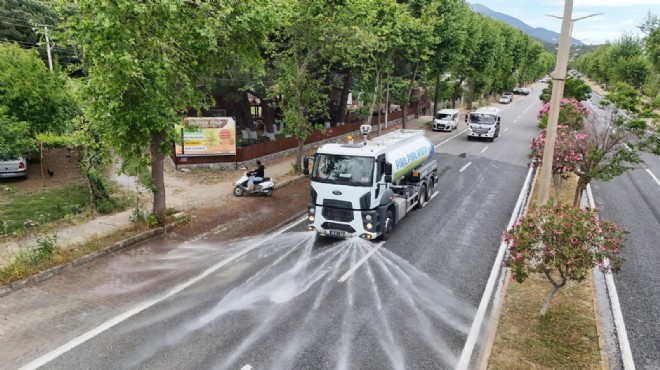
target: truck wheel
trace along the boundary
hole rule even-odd
[[[427,189],[426,185],[422,185],[419,195],[418,204],[417,202],[416,207],[417,209],[421,209],[426,203],[427,199]]]
[[[240,197],[241,196],[244,194],[244,191],[242,187],[240,186],[236,186],[233,191],[234,196]]]
[[[427,199],[431,200],[430,199],[433,194],[433,190],[435,185],[433,179],[430,179],[429,181],[429,185],[427,195]]]
[[[385,223],[382,234],[381,233],[380,239],[384,241],[388,239],[392,230],[394,225],[392,224],[394,223],[392,210],[387,210],[386,216]]]

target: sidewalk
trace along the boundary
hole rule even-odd
[[[165,165],[166,204],[168,208],[173,208],[180,212],[185,212],[197,209],[212,208],[227,204],[227,200],[233,198],[232,189],[232,183],[242,175],[243,170],[225,171],[209,169],[183,169],[175,170],[173,166]],[[123,231],[129,230],[133,225],[132,217],[134,210],[130,209],[116,214],[98,216],[77,225],[67,226],[51,231],[47,231],[40,235],[14,240],[5,240],[0,243],[0,266],[4,266],[10,262],[13,255],[22,249],[34,247],[40,239],[46,236],[56,236],[58,245],[62,248],[67,248],[82,244]],[[295,153],[280,158],[264,162],[266,169],[266,175],[274,179],[276,183],[276,190],[304,177],[292,174],[291,169],[295,159]],[[407,129],[424,129],[424,124],[432,120],[432,116],[420,116],[420,118],[407,120]],[[119,176],[114,180],[121,186],[136,191],[135,181],[125,176]],[[141,205],[142,210],[151,211],[150,200]],[[395,129],[395,124],[389,124],[387,130],[382,130],[382,135]],[[355,138],[358,142],[362,138],[355,133]],[[308,154],[314,153],[315,149],[309,149]],[[375,128],[370,136],[375,136]]]

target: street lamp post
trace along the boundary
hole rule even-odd
[[[549,194],[552,178],[552,172],[554,151],[560,107],[560,103],[563,96],[565,80],[567,69],[569,52],[571,45],[571,36],[573,23],[579,20],[602,14],[600,13],[574,19],[571,19],[573,6],[573,0],[565,0],[560,37],[555,70],[552,75],[553,83],[549,114],[548,119],[541,171],[541,176],[537,201],[538,205],[545,205],[549,198]],[[556,16],[551,17],[561,18]]]

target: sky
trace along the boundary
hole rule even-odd
[[[610,41],[617,41],[621,36],[622,32],[630,32],[641,35],[638,26],[647,15],[649,11],[654,14],[660,16],[660,0],[574,0],[572,18],[574,19],[598,13],[604,14],[576,21],[573,26],[572,36],[586,44],[601,44]],[[561,28],[561,19],[549,17],[544,14],[562,17],[565,0],[469,0],[469,2],[482,4],[492,10],[512,16],[533,27],[541,27],[559,33]]]

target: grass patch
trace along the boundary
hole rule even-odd
[[[136,224],[131,227],[124,230],[121,230],[100,238],[96,237],[92,238],[85,243],[71,246],[64,248],[59,246],[55,237],[51,236],[40,239],[35,246],[23,249],[16,253],[12,258],[10,263],[0,267],[0,285],[5,286],[56,266],[65,264],[73,261],[83,256],[104,248],[141,232],[148,230],[147,226],[143,224]]]
[[[63,219],[68,215],[75,215],[84,211],[89,205],[89,193],[87,187],[81,184],[72,184],[33,193],[23,193],[16,191],[3,191],[0,197],[0,235],[10,235],[21,232],[27,228],[36,226]]]
[[[488,362],[488,369],[603,369],[594,301],[593,275],[589,274],[587,279],[581,283],[570,281],[556,293],[544,318],[539,315],[543,301],[552,287],[542,274],[533,274],[522,284],[513,281],[507,283],[504,300],[502,304],[497,331]],[[576,177],[562,181],[559,198],[560,202],[571,204],[577,182]],[[537,176],[533,192],[530,196],[530,207],[535,206],[540,177]],[[554,187],[550,188],[550,195],[554,198]]]

